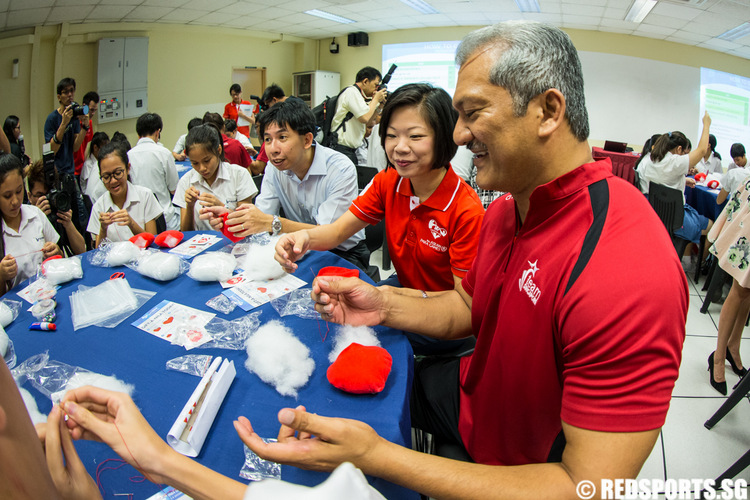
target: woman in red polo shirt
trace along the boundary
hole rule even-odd
[[[331,224],[284,235],[277,245],[277,252],[288,271],[293,272],[297,266],[294,262],[308,250],[327,250],[335,247],[360,230],[385,218],[388,247],[399,281],[387,280],[387,284],[400,284],[404,294],[452,290],[462,279],[474,260],[484,209],[476,193],[454,172],[449,163],[457,148],[451,137],[457,118],[450,96],[442,89],[426,84],[411,84],[400,87],[389,97],[383,111],[380,127],[381,142],[388,158],[388,167],[376,175],[346,213]]]

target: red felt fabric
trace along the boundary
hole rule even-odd
[[[384,348],[375,346],[366,346],[356,343],[352,343],[342,351],[336,360],[327,371],[327,378],[333,386],[344,391],[356,394],[372,394],[381,392],[384,388],[391,370],[392,362],[391,356]]]
[[[351,269],[342,267],[332,266],[328,266],[320,269],[317,275],[318,277],[323,276],[330,276],[353,277],[359,277],[359,269]]]
[[[221,216],[223,223],[222,233],[229,239],[233,242],[241,241],[244,237],[238,237],[235,233],[228,231],[227,218],[230,213],[226,213]]]
[[[148,232],[144,232],[133,236],[128,240],[140,248],[145,248],[149,247],[154,240],[154,235]]]
[[[184,236],[182,232],[175,230],[168,230],[164,231],[155,237],[154,241],[158,246],[163,247],[173,248],[183,240]]]

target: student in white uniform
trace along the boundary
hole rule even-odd
[[[213,230],[208,220],[200,220],[200,209],[204,207],[223,206],[232,211],[241,203],[251,203],[258,190],[248,170],[238,165],[231,164],[224,161],[221,135],[216,127],[211,124],[204,124],[190,130],[187,137],[185,151],[194,169],[185,174],[178,183],[173,200],[174,205],[181,207],[181,218],[180,227],[181,231],[200,230]]]
[[[34,274],[44,259],[62,254],[57,244],[59,236],[43,212],[35,206],[23,204],[24,196],[23,169],[21,161],[13,154],[0,154],[0,212],[2,229],[0,271],[0,294],[3,294]]]
[[[707,152],[708,146],[709,129],[711,122],[710,116],[706,113],[703,118],[703,128],[700,140],[696,148],[689,149],[689,141],[683,133],[677,131],[664,134],[657,139],[649,155],[643,158],[637,169],[640,176],[640,188],[643,193],[648,195],[650,183],[654,182],[678,190],[683,193],[684,213],[683,226],[673,233],[677,236],[697,244],[699,243],[702,232],[708,228],[709,221],[705,216],[701,215],[692,207],[684,203],[684,191],[686,184],[694,186],[696,182],[691,178],[686,178],[689,172]]]
[[[99,167],[100,177],[108,192],[101,196],[93,206],[87,229],[95,240],[96,248],[105,237],[111,241],[124,241],[139,233],[146,232],[153,234],[157,232],[156,220],[163,212],[152,191],[145,187],[132,184],[128,179],[130,167],[126,148],[120,142],[112,142],[101,148],[99,159]]]
[[[188,134],[182,134],[178,139],[172,152],[172,155],[175,161],[183,161],[187,159],[187,156],[184,151],[185,147],[185,141]],[[193,128],[202,124],[202,119],[197,117],[190,120],[187,126],[188,132]]]
[[[92,205],[100,196],[106,193],[106,189],[99,177],[98,156],[101,147],[110,142],[108,135],[104,132],[95,132],[89,146],[89,155],[83,165],[80,176],[80,188],[84,195],[88,197]]]
[[[747,164],[746,151],[744,145],[740,143],[733,143],[730,149],[730,154],[733,161],[729,164],[727,168],[727,172],[736,168],[745,168]]]
[[[716,137],[712,134],[709,134],[708,144],[709,146],[705,154],[694,167],[695,171],[697,172],[709,174],[714,173],[721,175],[723,174],[723,169],[721,161],[721,156],[715,150],[717,143]]]

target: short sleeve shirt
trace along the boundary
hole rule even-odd
[[[60,174],[74,174],[74,145],[76,136],[81,130],[79,121],[76,117],[72,118],[67,127],[58,150],[55,156],[55,164]],[[56,109],[49,114],[45,122],[44,130],[45,144],[50,142],[62,123],[62,116]]]
[[[179,179],[174,158],[168,149],[156,143],[152,139],[143,137],[137,143],[127,154],[131,164],[131,177],[133,184],[146,187],[152,191],[161,206],[168,229],[179,229],[179,213],[172,204],[172,193],[176,188]]]
[[[55,230],[44,213],[35,206],[23,204],[21,208],[21,221],[18,233],[3,222],[2,226],[5,255],[13,255],[16,260],[18,271],[12,282],[13,287],[35,274],[44,259],[41,250],[46,242],[58,243],[59,235]]]
[[[475,192],[449,168],[435,192],[421,204],[413,192],[410,181],[399,176],[395,169],[391,168],[378,173],[357,199],[352,204],[350,211],[361,220],[374,225],[384,218],[389,252],[400,281],[405,287],[431,291],[449,290],[455,288],[453,277],[463,278],[473,261],[476,254],[480,227],[485,211]]]
[[[334,117],[331,124],[331,131],[336,130],[346,116],[347,112],[351,112],[353,115],[338,132],[338,140],[339,144],[355,149],[359,147],[363,141],[366,128],[366,124],[359,121],[358,118],[368,113],[369,107],[359,87],[355,85],[348,88],[339,96]]]
[[[244,167],[223,162],[218,167],[216,179],[213,184],[209,186],[206,180],[194,169],[184,174],[178,183],[173,199],[175,205],[182,208],[186,208],[185,193],[189,187],[193,186],[201,193],[210,193],[217,197],[229,210],[234,210],[240,201],[251,198],[257,194],[258,190],[249,172]],[[209,221],[200,219],[200,204],[196,203],[194,209],[194,224],[195,230],[212,230]]]
[[[145,230],[146,223],[156,218],[163,212],[151,189],[127,182],[128,192],[123,207],[138,225]],[[114,212],[121,209],[113,202],[110,192],[106,192],[93,205],[87,229],[95,238],[99,233],[100,229],[99,214],[105,212]],[[132,237],[133,233],[128,227],[115,224],[110,224],[107,229],[107,238],[112,241],[125,241]]]
[[[645,156],[640,163],[637,170],[639,172],[641,184],[641,192],[648,194],[651,181],[680,191],[683,195],[683,203],[684,201],[684,192],[686,181],[686,175],[688,174],[690,165],[688,155],[677,155],[667,152],[664,158],[658,162],[654,162],[650,155]]]

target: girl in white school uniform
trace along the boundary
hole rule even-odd
[[[126,149],[120,142],[111,142],[101,148],[98,159],[100,177],[107,190],[93,205],[87,230],[91,233],[97,247],[105,237],[111,241],[124,241],[139,233],[146,232],[153,234],[157,232],[156,220],[163,212],[152,191],[145,187],[131,184],[128,177],[130,167]]]
[[[699,143],[694,149],[689,150],[689,141],[683,133],[677,131],[664,134],[657,139],[649,155],[643,158],[637,169],[640,176],[641,191],[648,195],[650,183],[654,182],[684,192],[686,184],[694,186],[696,182],[691,178],[686,178],[689,172],[708,151],[708,139],[711,120],[707,112],[703,118],[703,128]],[[691,206],[684,204],[684,215],[683,226],[673,234],[694,243],[699,243],[702,232],[708,228],[709,221],[706,217],[701,215]]]
[[[81,190],[88,198],[92,204],[107,191],[99,176],[98,157],[99,152],[102,147],[110,142],[108,135],[104,132],[95,132],[89,146],[89,155],[85,161],[80,174],[80,184]]]
[[[223,206],[230,210],[234,210],[238,204],[251,203],[258,190],[247,169],[224,161],[221,136],[216,127],[210,124],[205,124],[191,129],[186,137],[185,151],[194,169],[185,174],[178,183],[173,199],[174,205],[181,207],[181,218],[180,227],[182,231],[199,230],[212,230],[209,220],[200,220],[200,209],[204,207]]]
[[[708,148],[704,156],[700,158],[700,159],[694,168],[695,172],[706,173],[706,174],[715,173],[721,175],[724,173],[721,161],[721,156],[715,150],[717,143],[716,137],[712,134],[709,134],[708,144]]]
[[[1,154],[0,159],[0,223],[2,227],[0,271],[0,292],[4,293],[36,273],[38,267],[45,258],[62,254],[57,244],[59,236],[43,212],[34,205],[23,204],[24,195],[23,170],[21,162],[16,156],[9,154]]]

